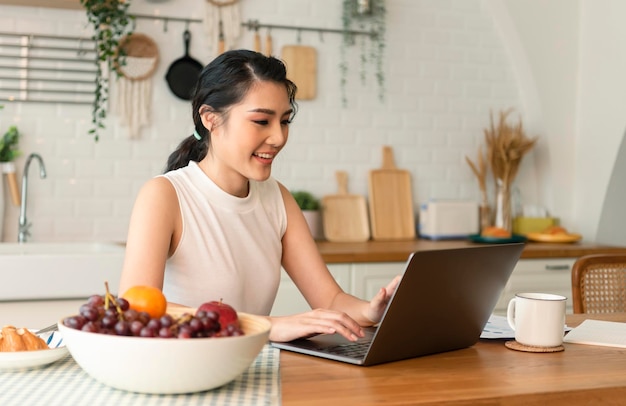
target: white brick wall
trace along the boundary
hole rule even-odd
[[[341,107],[338,68],[341,36],[334,34],[301,33],[302,44],[314,46],[318,51],[318,94],[315,100],[299,102],[300,110],[292,127],[288,145],[274,165],[273,175],[291,189],[307,189],[319,196],[336,192],[334,171],[345,170],[349,173],[349,190],[354,193],[367,194],[367,172],[381,165],[381,145],[389,144],[394,146],[397,166],[412,171],[415,207],[430,198],[478,198],[477,185],[464,159],[465,155],[475,158],[490,112],[521,105],[510,64],[491,17],[480,0],[387,0],[388,17],[385,103],[379,102],[373,76],[364,88],[358,79],[358,47],[350,54],[352,78],[349,83],[349,106]],[[152,125],[142,131],[141,140],[129,140],[115,115],[111,112],[98,144],[86,133],[90,127],[90,106],[34,104],[6,104],[0,115],[0,133],[15,122],[23,134],[21,146],[25,153],[36,152],[44,156],[49,178],[40,181],[36,166],[30,169],[28,218],[33,222],[31,241],[93,241],[124,240],[129,216],[136,193],[146,180],[162,171],[169,153],[192,129],[189,104],[176,99],[167,88],[164,77],[170,63],[183,55],[182,34],[184,24],[169,21],[167,33],[160,22],[137,20],[137,31],[150,35],[160,45],[161,61],[153,80]],[[334,0],[289,0],[241,0],[243,19],[258,19],[263,23],[341,28],[341,2]],[[89,35],[83,11],[0,6],[0,25],[3,31],[68,35]],[[182,0],[154,3],[136,0],[131,8],[136,13],[151,14],[156,7],[161,15],[202,18],[205,1]],[[191,55],[206,64],[210,59],[207,36],[201,24],[189,24],[192,34]],[[19,210],[6,198],[4,241],[16,241]],[[297,43],[296,31],[272,30],[275,54],[284,45]],[[252,47],[252,34],[246,31],[239,42],[240,47]],[[17,163],[20,176],[24,160],[23,156]]]

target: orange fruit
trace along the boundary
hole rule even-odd
[[[137,285],[128,289],[121,297],[127,300],[129,303],[130,308],[140,312],[143,311],[147,312],[151,318],[158,318],[162,316],[166,313],[167,301],[164,295],[160,289],[150,286]]]
[[[489,226],[489,227],[484,228],[481,233],[481,236],[486,237],[508,238],[510,238],[512,234],[508,231],[502,228],[493,226]]]

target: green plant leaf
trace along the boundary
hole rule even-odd
[[[133,30],[131,22],[135,19],[127,13],[131,1],[117,0],[79,0],[85,9],[89,23],[93,26],[94,32],[92,38],[96,43],[96,60],[106,63],[110,71],[120,74],[114,67],[123,60],[123,52],[116,52],[120,42],[125,35],[131,35]],[[109,78],[103,75],[101,64],[96,62],[96,83],[95,96],[92,111],[92,121],[93,127],[88,134],[93,134],[95,142],[99,140],[98,131],[105,128],[104,122],[107,116],[108,86]]]
[[[293,191],[291,193],[301,210],[319,210],[320,206],[319,200],[313,196],[310,192],[304,191]]]
[[[21,155],[21,152],[18,148],[19,136],[19,132],[16,126],[11,126],[0,140],[0,162],[10,162]]]
[[[370,11],[361,15],[358,11],[358,2],[354,0],[343,0],[342,9],[343,40],[341,44],[339,65],[340,73],[340,84],[341,96],[343,107],[347,106],[347,97],[346,88],[349,68],[348,59],[348,48],[356,46],[355,34],[351,32],[356,28],[363,32],[369,28],[371,35],[359,42],[359,60],[360,64],[358,76],[362,84],[366,85],[367,69],[370,65],[374,70],[373,74],[378,88],[378,96],[380,103],[384,101],[385,90],[384,59],[386,24],[386,9],[385,0],[369,0]],[[369,38],[369,50],[364,44]]]

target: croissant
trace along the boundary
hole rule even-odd
[[[32,333],[28,329],[22,328],[17,328],[14,326],[8,325],[3,327],[0,333],[0,352],[30,351],[35,350],[48,349],[49,347],[43,339]]]

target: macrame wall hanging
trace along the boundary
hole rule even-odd
[[[149,124],[150,117],[152,90],[152,77],[158,65],[159,57],[159,51],[155,42],[145,34],[133,33],[120,41],[120,49],[125,57],[121,58],[122,63],[115,68],[120,75],[117,81],[116,113],[121,117],[121,125],[128,128],[128,136],[132,139],[139,138],[141,128]]]
[[[216,56],[224,50],[233,49],[241,34],[241,18],[239,0],[206,0],[206,15],[204,21],[205,28],[207,32],[212,53]]]

